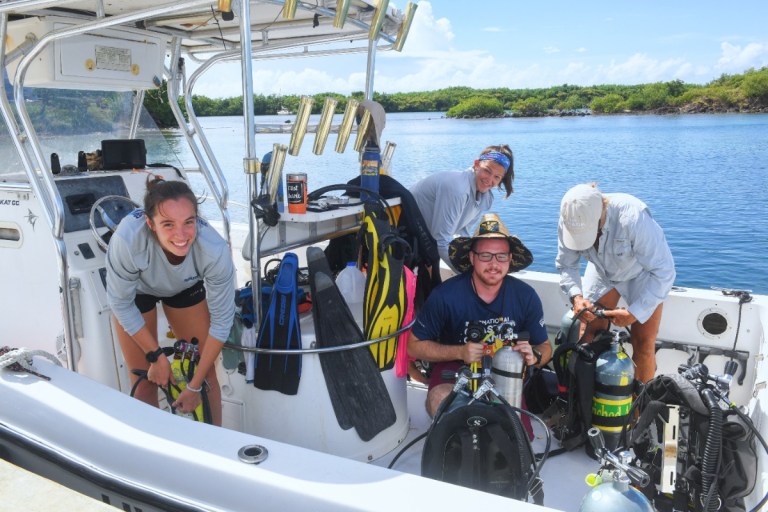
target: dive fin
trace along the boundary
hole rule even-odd
[[[390,223],[367,214],[363,222],[364,242],[368,250],[367,271],[364,310],[364,332],[366,339],[376,339],[396,332],[402,326],[406,310],[407,299],[405,289],[404,262],[409,247],[405,241],[394,233]],[[389,370],[394,366],[398,337],[394,336],[369,347],[381,371]]]
[[[370,351],[365,346],[353,349],[320,354],[320,361],[329,395],[340,427],[346,430],[353,426],[363,441],[368,441],[396,422],[396,414],[388,391]],[[323,252],[317,248],[308,248],[307,255],[312,290],[315,333],[318,347],[342,346],[363,341],[364,337],[346,303],[331,277],[330,268]]]
[[[296,300],[297,294],[298,257],[290,252],[284,255],[270,295],[269,304],[261,324],[256,346],[260,348],[283,349],[302,349]],[[257,353],[255,357],[254,378],[254,386],[263,390],[274,390],[289,395],[297,395],[301,371],[301,355],[271,354]]]

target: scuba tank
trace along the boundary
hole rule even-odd
[[[577,319],[574,319],[574,315],[573,311],[569,309],[563,316],[561,320],[561,328],[556,336],[555,345],[560,345],[563,343],[570,343],[574,344],[579,342],[581,322]]]
[[[646,487],[650,484],[650,477],[642,470],[631,465],[632,453],[628,451],[622,452],[617,456],[607,450],[600,430],[593,427],[588,431],[588,436],[595,453],[601,462],[601,468],[599,474],[592,474],[587,477],[587,482],[592,488],[582,500],[579,512],[605,512],[610,511],[633,512],[651,512],[655,510],[646,496],[631,485]]]
[[[634,367],[632,362],[621,346],[621,341],[629,336],[626,332],[615,332],[613,340],[610,345],[610,349],[599,355],[595,367],[595,385],[592,403],[592,426],[599,428],[605,438],[605,443],[610,451],[618,446],[624,424],[628,427],[634,384]]]
[[[639,491],[630,485],[630,480],[625,474],[615,479],[606,481],[598,477],[592,479],[596,484],[583,499],[578,512],[603,512],[610,511],[633,512],[654,512],[655,510],[643,493]]]
[[[504,346],[496,351],[492,359],[491,372],[493,374],[496,389],[501,396],[511,405],[520,409],[523,386],[523,376],[524,360],[522,355],[508,346]]]
[[[179,340],[174,343],[174,354],[171,363],[171,371],[177,384],[169,384],[169,390],[170,396],[169,405],[178,398],[194,375],[195,369],[200,357],[198,342],[197,338],[192,338],[191,343],[184,340]],[[207,406],[207,402],[204,390],[201,390],[202,396],[201,404],[191,413],[178,413],[174,410],[173,412],[181,416],[197,421],[203,421],[210,424],[210,413]]]

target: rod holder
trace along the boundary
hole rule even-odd
[[[381,28],[386,17],[386,13],[388,8],[389,0],[379,0],[372,19],[371,22],[368,39],[371,41],[375,41],[378,37]]]
[[[335,150],[338,153],[342,153],[345,151],[351,132],[359,104],[357,100],[349,98],[347,104],[341,123],[338,134]]]
[[[391,175],[390,165],[395,150],[397,145],[393,142],[387,141],[385,145],[384,149],[382,153],[382,173],[384,174]]]
[[[299,103],[296,119],[292,128],[289,144],[289,154],[293,156],[298,156],[304,137],[306,133],[313,103],[313,98],[308,96],[302,96]]]
[[[419,5],[409,2],[406,7],[403,21],[401,24],[397,34],[395,42],[393,46],[394,50],[401,52],[410,30],[416,10]]]
[[[371,123],[371,114],[369,110],[365,109],[362,118],[358,127],[356,139],[354,145],[355,151],[360,152],[364,147],[368,138],[367,135],[368,130]]]
[[[298,3],[298,0],[285,0],[283,8],[283,18],[290,20],[294,19]]]
[[[288,147],[283,144],[275,143],[273,145],[272,156],[268,172],[267,190],[270,198],[270,204],[272,204],[276,201],[279,187],[282,177],[282,173],[286,158]]]
[[[330,97],[326,97],[324,103],[322,113],[316,130],[316,134],[313,149],[313,153],[320,156],[323,152],[330,132],[333,119],[338,101],[334,98]]]
[[[346,20],[351,0],[337,0],[336,5],[336,12],[334,17],[333,26],[338,29],[343,28]]]

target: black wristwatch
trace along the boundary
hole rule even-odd
[[[542,353],[535,349],[531,349],[533,354],[536,358],[534,365],[539,365],[542,361]]]
[[[160,356],[164,354],[164,348],[160,347],[154,351],[145,354],[146,360],[150,363],[155,363],[158,359]]]

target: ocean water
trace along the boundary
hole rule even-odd
[[[486,145],[504,143],[513,148],[515,159],[514,193],[507,200],[496,190],[493,208],[509,228],[523,240],[535,257],[530,269],[554,273],[559,205],[562,195],[574,184],[596,181],[603,192],[627,192],[645,201],[664,230],[677,264],[676,286],[706,288],[713,286],[743,289],[768,294],[768,273],[765,262],[768,251],[768,114],[748,114],[657,116],[598,116],[554,118],[479,120],[451,120],[434,113],[389,114],[382,138],[397,144],[390,173],[406,187],[434,172],[466,169]],[[200,119],[229,183],[232,220],[246,221],[247,185],[242,169],[243,147],[243,120],[236,117],[216,117]],[[359,174],[357,154],[353,151],[354,133],[344,153],[335,153],[336,135],[332,133],[322,155],[313,155],[314,134],[306,134],[299,156],[288,156],[284,172],[307,172],[309,191],[326,185],[345,182]],[[256,134],[256,148],[259,157],[271,149],[274,143],[288,144],[289,134]],[[182,165],[195,165],[177,130],[165,134],[177,151]],[[257,123],[281,123],[286,117],[266,116],[257,118]],[[214,219],[217,213],[208,205],[203,206],[205,214]]]

